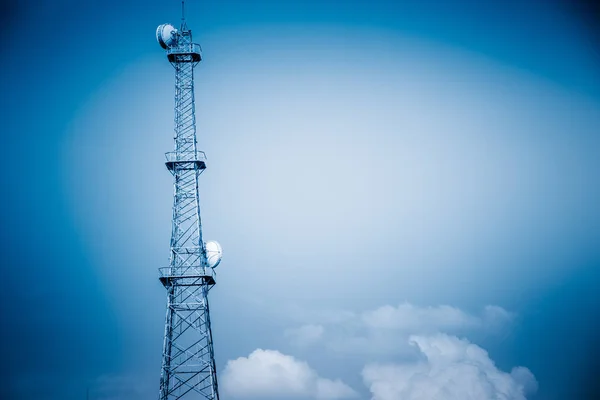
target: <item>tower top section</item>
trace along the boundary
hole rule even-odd
[[[200,45],[192,42],[191,30],[188,29],[185,19],[185,5],[183,0],[182,1],[182,16],[180,29],[175,28],[172,24],[168,23],[159,25],[156,31],[156,38],[160,46],[165,49],[169,60],[172,64],[185,63],[192,63],[197,64],[202,58],[201,49]]]

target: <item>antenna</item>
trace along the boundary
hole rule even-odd
[[[183,31],[187,29],[187,27],[185,19],[185,0],[182,0],[181,3],[181,10],[182,14],[181,19],[181,30]]]

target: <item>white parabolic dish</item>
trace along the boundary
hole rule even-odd
[[[221,260],[222,256],[222,247],[218,242],[214,241],[209,241],[205,243],[206,255],[209,268],[214,268],[218,266]]]
[[[163,24],[158,27],[156,33],[156,37],[159,44],[165,49],[174,46],[176,43],[176,37],[177,29],[170,24]]]

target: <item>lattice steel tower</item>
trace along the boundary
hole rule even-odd
[[[182,22],[179,30],[167,23],[159,26],[156,33],[159,44],[165,49],[168,59],[175,69],[175,104],[174,151],[166,153],[166,166],[174,178],[174,199],[172,213],[172,233],[170,245],[170,266],[159,269],[160,280],[167,290],[167,301],[159,400],[187,398],[218,400],[219,398],[208,302],[208,292],[215,284],[214,268],[220,261],[221,249],[217,242],[203,242],[200,214],[198,179],[206,167],[205,153],[197,149],[194,92],[194,68],[202,59],[200,46],[192,41],[192,34],[185,22],[182,3]]]

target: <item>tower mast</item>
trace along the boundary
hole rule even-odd
[[[174,177],[174,197],[172,213],[172,231],[170,245],[170,262],[168,267],[159,268],[159,278],[167,291],[167,307],[165,323],[159,400],[180,399],[184,397],[219,400],[208,299],[209,290],[216,284],[214,268],[220,262],[221,248],[216,242],[203,243],[198,184],[199,177],[206,167],[205,153],[197,149],[194,91],[194,68],[202,59],[200,46],[192,41],[192,33],[185,22],[184,5],[182,0],[182,22],[179,30],[168,24],[160,25],[157,30],[157,39],[175,70],[175,86],[174,151],[166,153],[166,167]]]

